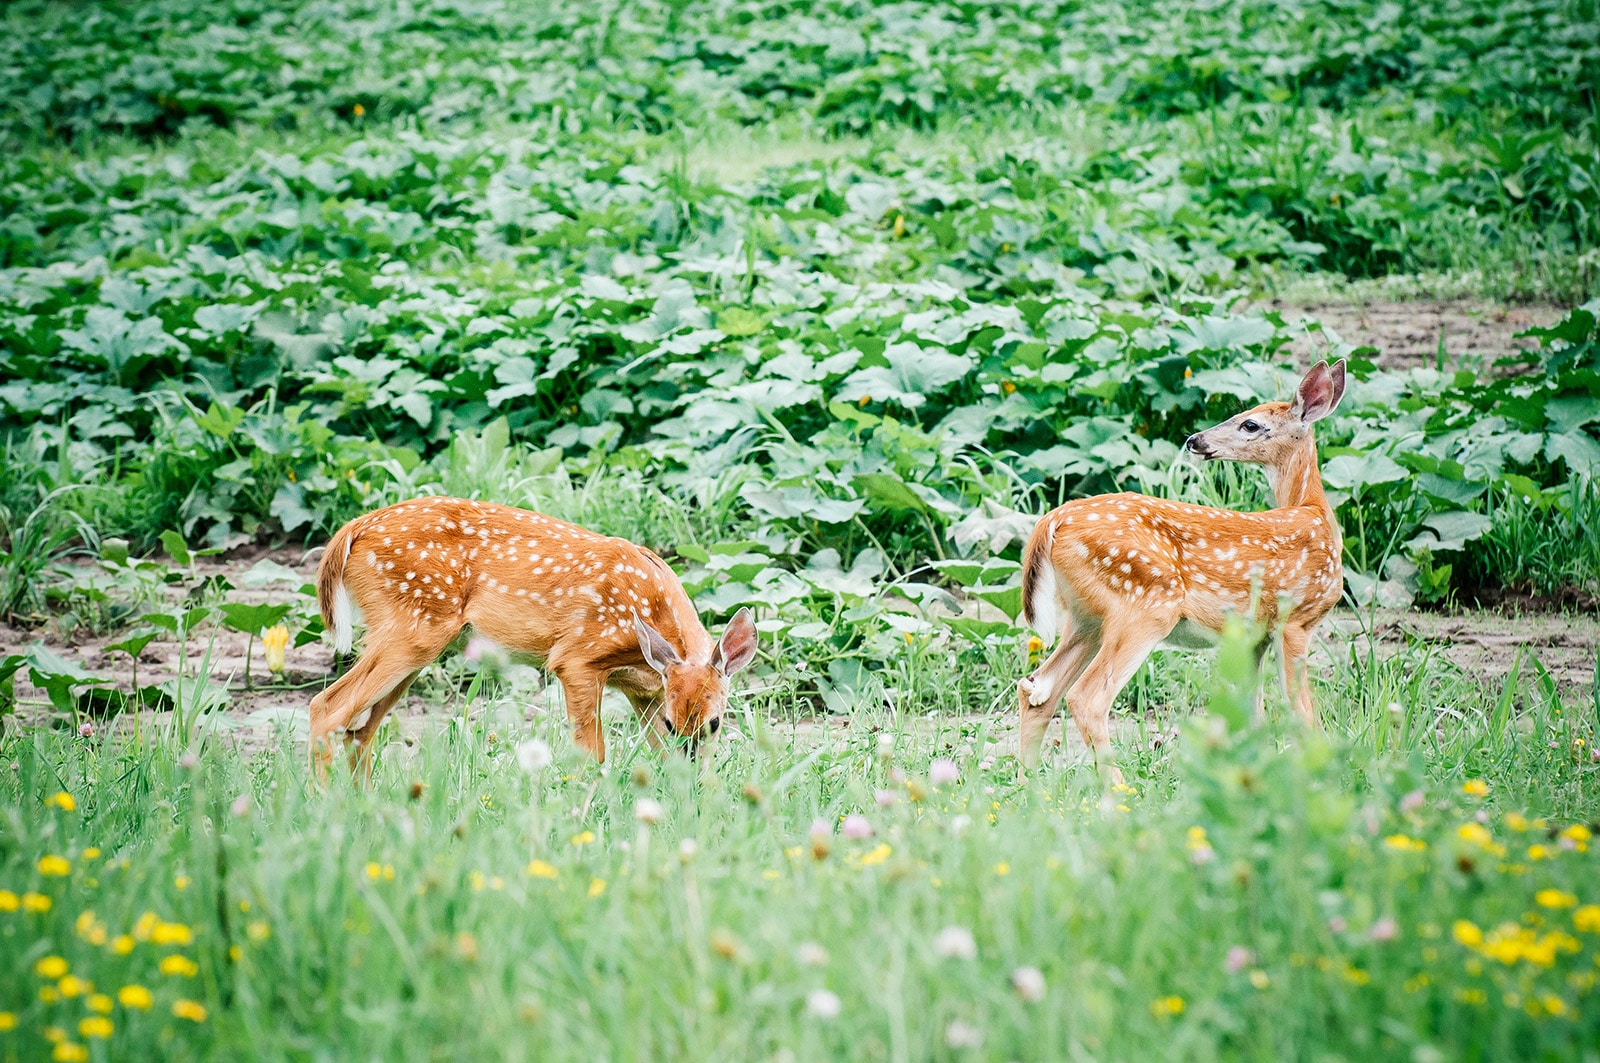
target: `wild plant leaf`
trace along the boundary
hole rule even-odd
[[[219,607],[224,625],[245,634],[259,637],[262,631],[276,624],[289,614],[293,606],[286,604],[251,604],[236,602],[225,602]]]

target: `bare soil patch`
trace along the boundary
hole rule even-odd
[[[1380,352],[1375,362],[1383,369],[1403,369],[1436,366],[1442,343],[1444,369],[1491,369],[1498,360],[1518,356],[1524,365],[1536,362],[1537,341],[1515,335],[1529,328],[1549,326],[1564,317],[1567,309],[1549,303],[1511,306],[1466,299],[1395,302],[1328,302],[1298,303],[1276,300],[1261,307],[1278,311],[1290,324],[1303,316],[1315,318],[1353,344],[1373,346]],[[1291,349],[1305,361],[1322,354],[1327,346],[1324,337],[1303,332],[1292,341]]]

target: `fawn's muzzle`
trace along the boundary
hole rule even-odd
[[[1202,437],[1202,433],[1196,433],[1187,438],[1184,446],[1187,451],[1198,456],[1205,458],[1211,457],[1213,452],[1209,445]]]

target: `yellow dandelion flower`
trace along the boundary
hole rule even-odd
[[[0,912],[15,912],[20,907],[20,899],[17,894],[9,890],[0,890]]]
[[[576,847],[581,847],[593,843],[596,839],[594,832],[590,830],[586,830],[572,836],[570,840],[572,845]]]
[[[1261,990],[1266,989],[1270,983],[1270,979],[1265,971],[1258,968],[1252,970],[1249,974],[1249,980],[1254,988]]]
[[[76,804],[74,797],[66,791],[61,791],[51,796],[45,800],[46,805],[55,807],[66,812],[71,812],[75,810]]]
[[[365,873],[368,879],[376,881],[382,879],[383,870],[382,865],[376,862],[368,862],[365,867]]]
[[[53,980],[58,979],[69,972],[69,964],[63,957],[52,955],[40,958],[34,965],[34,973],[40,977]]]
[[[149,1010],[153,1003],[153,996],[149,989],[139,985],[131,984],[119,988],[117,995],[117,1000],[123,1007],[138,1010]]]
[[[1207,834],[1204,828],[1199,826],[1191,826],[1186,833],[1186,845],[1189,850],[1193,851],[1209,846]]]
[[[53,903],[49,896],[35,892],[29,892],[22,895],[21,900],[22,909],[27,912],[44,913],[50,911]]]
[[[280,675],[285,671],[285,658],[289,635],[287,627],[279,624],[265,630],[261,635],[268,669],[271,674]]]
[[[558,874],[555,868],[550,864],[542,860],[534,859],[527,865],[526,874],[530,877],[548,879],[556,879]]]
[[[1471,779],[1463,783],[1461,788],[1462,792],[1470,796],[1480,797],[1487,795],[1489,787],[1486,782],[1480,779]]]
[[[1549,848],[1541,844],[1536,844],[1529,847],[1527,855],[1530,860],[1536,861],[1551,858],[1551,852]]]
[[[204,1022],[207,1016],[207,1010],[202,1004],[188,999],[178,999],[172,1005],[172,1014],[176,1017],[199,1023]]]
[[[874,848],[861,856],[859,862],[861,866],[866,867],[878,865],[886,861],[892,853],[892,847],[886,843],[881,843]]]
[[[17,1025],[17,1018],[14,1013],[7,1011],[0,1011],[0,1032],[7,1032],[15,1029]]]
[[[1384,839],[1384,844],[1387,848],[1398,851],[1420,852],[1426,850],[1428,844],[1420,839],[1415,839],[1403,834],[1395,834]]]
[[[1580,932],[1600,934],[1600,905],[1588,904],[1576,909],[1573,913],[1573,919],[1574,927]]]
[[[192,880],[189,876],[180,874],[174,878],[174,887],[181,891],[187,889]]]
[[[155,926],[159,921],[155,913],[147,911],[137,919],[132,930],[132,936],[139,941],[145,941],[149,939]]]
[[[1158,998],[1150,1003],[1150,1012],[1158,1018],[1180,1015],[1185,1009],[1186,1004],[1183,998],[1179,996],[1173,995]]]
[[[198,971],[198,967],[195,962],[180,954],[172,954],[163,958],[157,967],[161,973],[171,975],[180,975],[186,977],[193,977]]]
[[[1522,814],[1514,811],[1507,813],[1504,817],[1504,822],[1510,829],[1521,832],[1529,829],[1529,824],[1527,818]]]
[[[1008,862],[1002,861],[995,865],[994,872],[997,876],[1005,876],[1009,875],[1011,868]]]
[[[606,880],[597,877],[592,879],[589,885],[587,893],[589,898],[598,898],[605,892],[607,884]]]
[[[91,846],[84,849],[81,855],[83,859],[88,860],[98,859],[102,854],[100,848]]]
[[[47,985],[41,987],[38,994],[41,1001],[48,1004],[58,1003],[61,999],[61,995],[54,985]]]
[[[1541,907],[1554,909],[1561,908],[1575,907],[1579,899],[1572,893],[1556,889],[1547,888],[1539,891],[1535,895],[1535,900]]]
[[[153,943],[160,945],[187,945],[193,943],[193,931],[185,925],[174,923],[159,922],[152,928],[150,939]]]
[[[108,1014],[113,1010],[114,1002],[109,995],[102,993],[95,993],[90,996],[86,1003],[87,1007],[91,1010],[103,1014]]]
[[[247,927],[247,935],[250,940],[257,943],[267,940],[271,935],[271,928],[265,920],[256,920],[249,923]]]
[[[96,1015],[83,1018],[78,1025],[79,1033],[86,1038],[103,1039],[109,1038],[113,1031],[113,1023],[102,1015]]]
[[[69,1041],[63,1040],[56,1044],[50,1058],[57,1063],[83,1063],[89,1059],[89,1053],[85,1046]]]
[[[363,117],[367,111],[361,103],[355,103],[352,110],[355,117]]]
[[[1482,944],[1484,939],[1482,931],[1472,922],[1465,920],[1457,920],[1452,926],[1452,936],[1459,943],[1469,948],[1474,948]]]
[[[36,868],[40,874],[49,877],[65,877],[71,873],[71,863],[63,857],[56,855],[47,855],[42,857],[37,861]]]
[[[132,952],[136,943],[134,939],[131,935],[123,934],[112,939],[110,947],[113,952],[118,955],[126,955]]]
[[[67,1039],[68,1035],[65,1029],[57,1026],[48,1026],[41,1031],[41,1035],[48,1041],[52,1043],[58,1043]]]
[[[57,988],[63,998],[71,999],[92,992],[93,988],[93,983],[74,975],[68,974],[58,980]]]

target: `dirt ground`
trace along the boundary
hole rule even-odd
[[[1339,302],[1297,303],[1278,301],[1261,304],[1261,309],[1275,309],[1291,324],[1304,315],[1315,318],[1353,344],[1374,346],[1380,353],[1376,361],[1381,368],[1396,369],[1435,365],[1442,341],[1445,368],[1491,369],[1496,361],[1516,353],[1536,351],[1538,343],[1530,338],[1518,338],[1515,334],[1532,326],[1547,326],[1563,318],[1566,308],[1548,304],[1506,306],[1465,299],[1395,302]],[[1327,345],[1323,337],[1302,332],[1290,346],[1303,360],[1325,352]]]
[[[1575,692],[1591,689],[1600,644],[1600,617],[1593,614],[1513,613],[1478,610],[1447,614],[1386,610],[1370,618],[1378,645],[1396,648],[1422,639],[1467,672],[1492,680],[1505,676],[1519,654],[1535,655],[1564,689]],[[227,688],[230,704],[207,725],[252,752],[279,741],[283,728],[303,743],[310,697],[332,678],[333,655],[325,640],[288,650],[286,674],[276,681],[267,674],[259,640],[253,648],[253,687],[244,687],[245,636],[221,629],[213,637],[208,627],[191,639],[187,661],[192,671],[209,647],[211,680]],[[0,626],[0,656],[21,652],[38,640],[124,691],[130,690],[131,667],[127,656],[104,648],[126,636],[126,630],[100,636],[65,639],[49,628],[22,631]],[[451,716],[450,707],[438,703],[452,698],[435,683],[429,696],[413,693],[394,713],[402,735],[413,737]],[[278,551],[201,564],[202,575],[222,574],[238,587],[242,573],[263,555],[302,574],[308,583],[314,578],[316,558],[299,551]],[[525,719],[561,717],[559,686],[546,686],[538,668],[521,667],[512,676],[516,691],[526,698]],[[167,636],[150,643],[138,659],[140,687],[169,680],[179,671],[178,645]],[[15,677],[18,722],[24,726],[63,725],[23,668]],[[1319,653],[1337,652],[1340,645],[1361,636],[1369,617],[1339,609],[1321,629]],[[266,590],[229,592],[232,600],[282,602],[297,597],[293,588],[281,586]],[[145,712],[139,721],[143,727],[165,727],[170,714]],[[842,718],[799,724],[803,731],[841,727]],[[612,718],[630,715],[626,703],[618,698],[605,709]],[[1063,735],[1070,750],[1078,741],[1071,727],[1051,731]],[[1009,730],[1012,720],[994,721],[997,736]],[[133,723],[126,717],[101,727],[129,728]]]

